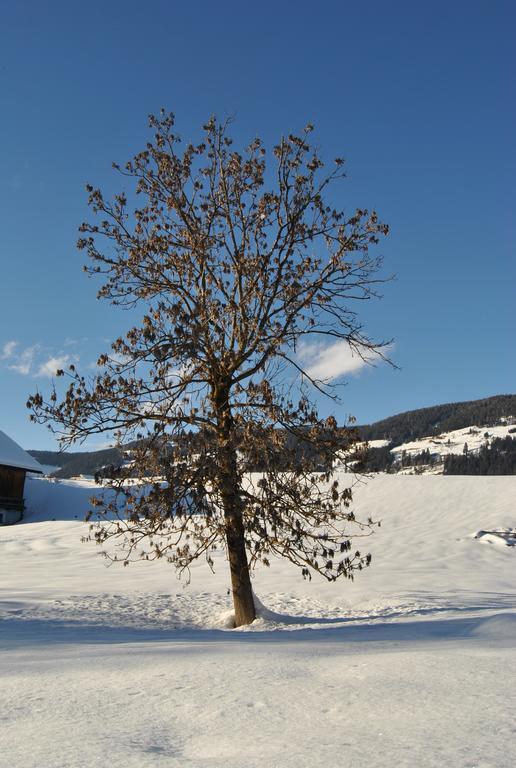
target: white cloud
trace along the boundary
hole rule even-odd
[[[76,338],[70,337],[66,337],[63,343],[63,346],[67,347],[74,346],[78,346],[83,345],[89,341],[89,337]]]
[[[21,349],[19,342],[13,340],[5,343],[0,352],[0,361],[5,361],[6,368],[21,375],[37,377],[53,377],[58,369],[66,367],[71,363],[79,360],[78,355],[69,355],[62,352],[54,352],[50,349],[38,343]]]
[[[132,357],[112,352],[107,354],[108,360],[108,364],[111,366],[124,366],[131,361]],[[98,365],[99,357],[82,366],[89,370],[93,370],[97,371],[104,368],[104,365]]]
[[[325,347],[320,344],[301,344],[298,351],[298,357],[305,371],[311,378],[322,381],[335,379],[345,375],[356,374],[367,365],[378,357],[365,348],[361,355],[344,340],[339,340]]]
[[[7,342],[3,345],[2,352],[0,355],[0,359],[5,360],[10,358],[13,356],[15,351],[18,346],[18,342],[13,340]]]
[[[44,362],[39,364],[34,376],[39,377],[46,377],[50,378],[56,375],[56,370],[65,368],[70,365],[70,363],[77,360],[76,356],[62,355],[54,356],[49,358]]]
[[[40,351],[40,345],[36,344],[17,353],[15,348],[13,348],[9,357],[9,361],[8,368],[22,375],[29,375],[32,369],[34,357]]]

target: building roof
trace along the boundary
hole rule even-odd
[[[43,473],[43,467],[28,453],[23,449],[13,440],[0,430],[0,465],[16,468],[24,469],[32,472]]]

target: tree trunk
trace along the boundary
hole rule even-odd
[[[244,537],[244,531],[241,513],[229,519],[226,515],[226,534],[230,567],[233,601],[235,613],[235,627],[252,623],[256,616]]]
[[[225,520],[226,536],[231,578],[233,601],[235,612],[235,627],[252,623],[256,617],[246,549],[240,490],[240,479],[238,470],[234,424],[229,403],[229,388],[221,386],[213,389],[212,396],[217,413],[219,462],[220,472],[218,480]]]

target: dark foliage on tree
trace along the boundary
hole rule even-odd
[[[449,475],[511,475],[516,474],[516,439],[509,437],[503,438],[494,438],[491,442],[487,442],[481,446],[478,452],[465,451],[461,454],[449,455],[444,458],[444,474]]]
[[[100,373],[90,380],[71,367],[64,373],[70,383],[62,400],[54,389],[47,400],[38,392],[27,402],[35,421],[49,423],[67,445],[97,434],[114,433],[118,443],[143,436],[133,452],[133,465],[108,482],[120,498],[114,502],[98,501],[99,523],[93,523],[91,535],[113,559],[165,558],[182,572],[203,555],[212,566],[212,550],[225,546],[230,567],[236,627],[256,618],[249,569],[273,556],[287,557],[308,578],[314,571],[329,580],[348,577],[369,564],[370,556],[352,548],[352,537],[369,535],[373,521],[358,521],[350,507],[351,491],[330,476],[334,458],[351,449],[358,437],[353,429],[340,429],[334,418],[321,419],[309,397],[313,387],[330,394],[334,391],[304,368],[295,350],[304,339],[343,340],[359,355],[382,354],[382,348],[365,335],[353,306],[376,295],[381,261],[368,252],[388,230],[375,213],[360,209],[346,215],[327,200],[329,187],[345,176],[340,158],[327,173],[318,152],[309,143],[311,128],[280,140],[266,166],[266,150],[257,138],[242,153],[234,149],[226,126],[210,120],[199,143],[182,146],[170,114],[150,118],[155,138],[122,169],[115,166],[135,187],[142,204],[131,212],[125,193],[106,201],[100,190],[88,187],[90,205],[98,219],[82,225],[79,246],[90,257],[86,272],[104,279],[98,295],[118,306],[144,309],[141,322],[113,342],[111,352],[99,356]],[[125,481],[135,474],[149,482],[136,486]],[[246,473],[258,466],[262,474],[251,479]],[[111,554],[111,544],[123,546],[121,554]],[[299,449],[300,442],[314,449]]]
[[[355,468],[356,471],[368,473],[369,472],[388,472],[392,470],[394,462],[394,456],[391,452],[392,444],[380,447],[368,447],[361,457],[359,464]]]
[[[431,452],[429,448],[426,448],[417,453],[402,452],[404,453],[401,457],[400,465],[402,468],[413,467],[415,468],[430,467],[441,465],[442,461],[440,454]]]
[[[474,424],[486,426],[494,426],[503,417],[516,416],[516,395],[500,395],[480,400],[446,404],[405,412],[371,424],[358,427],[361,436],[364,440],[387,439],[395,446],[424,437],[464,428]]]
[[[90,475],[94,475],[106,469],[105,474],[113,474],[123,463],[124,459],[124,455],[122,451],[116,448],[112,448],[94,452],[88,455],[82,455],[80,454],[64,465],[61,469],[54,472],[53,476],[57,478],[67,478],[82,474]]]
[[[118,448],[113,448],[90,451],[81,451],[77,452],[67,451],[51,451],[29,450],[29,454],[42,464],[58,467],[51,475],[63,479],[83,474],[92,476],[104,470],[105,475],[110,466],[117,470],[126,460],[125,452],[130,451],[135,447],[137,443],[130,442]]]
[[[358,468],[361,472],[396,472],[401,468],[430,466],[439,463],[440,458],[432,454],[428,448],[421,451],[416,454],[404,452],[398,461],[395,456],[391,451],[395,444],[390,444],[387,446],[369,448],[366,452],[363,459]]]

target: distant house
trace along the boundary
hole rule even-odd
[[[27,471],[42,474],[44,470],[39,463],[6,434],[0,431],[0,525],[16,523],[22,518],[24,509],[24,486]]]

